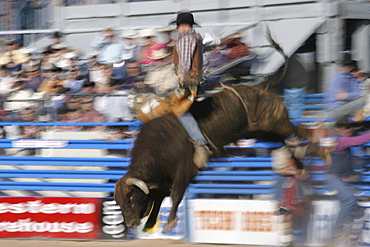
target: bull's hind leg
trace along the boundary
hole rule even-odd
[[[176,216],[177,214],[178,207],[181,202],[188,183],[184,184],[186,185],[174,185],[171,193],[172,205],[170,213],[168,219],[167,224],[165,228],[165,232],[171,231],[175,226],[177,222]]]

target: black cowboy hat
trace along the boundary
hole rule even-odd
[[[62,38],[64,36],[63,33],[62,33],[58,31],[57,31],[53,33],[52,36],[54,38]]]
[[[337,128],[350,128],[353,123],[350,119],[350,115],[346,115],[341,117],[336,121],[334,126]]]
[[[51,72],[61,73],[62,72],[62,68],[58,67],[53,67],[50,69],[50,73]]]
[[[340,63],[341,66],[353,66],[357,67],[357,62],[351,59],[351,54],[349,53],[345,53],[343,56],[343,58]]]
[[[194,22],[194,17],[192,13],[188,12],[182,12],[178,14],[176,21],[173,21],[168,24],[171,25],[176,24],[178,27],[181,24],[188,24],[192,26],[195,25],[200,27],[200,25]]]

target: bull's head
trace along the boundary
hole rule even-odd
[[[153,202],[149,196],[149,189],[145,183],[141,180],[136,178],[121,177],[117,182],[115,188],[114,198],[116,202],[120,207],[125,220],[126,225],[129,227],[135,227],[140,225],[140,220],[144,217],[149,214]]]

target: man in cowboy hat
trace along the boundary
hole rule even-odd
[[[179,36],[176,44],[174,48],[174,53],[173,58],[175,67],[179,80],[178,80],[181,87],[185,86],[184,85],[185,79],[189,78],[196,78],[202,74],[202,67],[203,63],[202,58],[202,52],[203,54],[201,37],[195,33],[193,29],[193,25],[199,25],[194,22],[194,16],[189,12],[183,12],[178,15],[176,21],[171,23],[176,23]],[[188,101],[193,101],[196,95],[197,89],[190,89],[191,94]],[[180,94],[184,94],[187,92],[183,92]]]
[[[194,149],[193,160],[196,165],[200,167],[207,163],[208,159],[212,153],[206,145],[208,142],[201,132],[197,123],[191,114],[188,110],[194,101],[198,88],[203,65],[202,57],[203,55],[202,38],[193,31],[193,25],[199,25],[195,23],[193,15],[189,12],[183,12],[178,14],[176,21],[171,23],[172,24],[176,23],[179,37],[173,51],[173,55],[175,70],[178,77],[178,81],[179,85],[178,94],[173,94],[170,96],[171,100],[172,110],[178,117],[180,121],[189,134],[190,138],[194,140]]]

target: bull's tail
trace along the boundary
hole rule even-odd
[[[276,80],[275,76],[273,76],[267,79],[264,84],[265,84],[265,86],[263,90],[264,92],[268,90],[269,87],[273,85],[277,85],[283,80],[286,75],[288,67],[288,62],[289,58],[283,51],[280,45],[271,37],[271,33],[269,28],[267,26],[267,31],[266,35],[267,39],[269,42],[276,50],[278,52],[284,57],[284,67],[282,72],[279,78]]]
[[[309,140],[307,154],[315,157],[319,157],[325,162],[328,167],[332,165],[332,159],[330,153],[327,149],[320,148],[317,143],[313,141],[312,136],[312,132],[303,126],[304,125],[299,124],[299,125],[295,127],[295,132],[294,134],[302,140]]]

